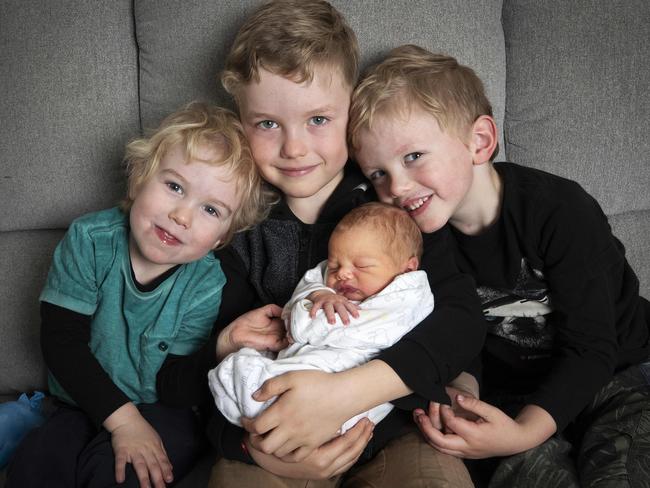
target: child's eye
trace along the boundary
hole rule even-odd
[[[259,128],[268,130],[269,129],[274,129],[278,127],[277,123],[271,120],[264,120],[257,123],[256,126]]]
[[[380,179],[382,177],[385,175],[385,172],[381,170],[377,170],[369,174],[368,177],[371,181]]]
[[[315,117],[311,117],[309,121],[310,125],[319,126],[326,124],[328,121],[327,117],[322,116],[313,116]]]
[[[182,194],[183,192],[183,188],[178,184],[172,181],[168,181],[170,182],[165,182],[165,183],[170,190],[176,193]]]
[[[204,207],[204,211],[210,215],[216,217],[220,217],[220,213],[216,208],[212,206],[207,205],[205,206]]]
[[[410,153],[405,156],[404,159],[406,162],[410,162],[414,161],[418,159],[422,156],[422,153],[418,152],[412,152],[414,153]]]

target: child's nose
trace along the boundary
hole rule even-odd
[[[190,209],[183,206],[178,206],[173,208],[169,214],[169,218],[179,225],[185,228],[190,228],[192,219]]]
[[[282,156],[288,159],[294,159],[302,157],[306,155],[307,151],[306,146],[300,134],[294,133],[286,133],[282,148]]]
[[[390,184],[389,188],[391,196],[395,198],[402,196],[406,193],[409,187],[409,181],[406,177],[399,174],[390,175]]]

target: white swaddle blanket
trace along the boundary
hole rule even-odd
[[[295,342],[284,350],[280,351],[275,359],[268,353],[262,353],[250,348],[244,348],[228,356],[215,368],[208,373],[209,384],[217,407],[232,424],[241,425],[241,417],[255,417],[268,407],[276,398],[263,402],[256,402],[251,395],[268,379],[290,371],[303,370],[321,370],[327,372],[340,372],[367,362],[381,350],[392,345],[424,319],[433,310],[434,302],[425,271],[411,271],[398,276],[380,292],[359,303],[359,318],[350,317],[350,325],[344,326],[337,314],[335,324],[329,324],[323,311],[319,310],[314,320],[309,317],[311,302],[304,298],[314,291],[325,289],[333,291],[325,286],[326,260],[308,271],[298,285],[292,297],[283,310],[282,316]],[[352,427],[363,417],[367,417],[376,424],[392,410],[393,406],[388,402],[346,421],[342,427],[341,434]]]

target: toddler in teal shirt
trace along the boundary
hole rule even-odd
[[[263,218],[268,202],[240,125],[232,112],[195,102],[168,117],[151,136],[135,140],[127,146],[128,194],[120,207],[92,213],[75,220],[56,249],[41,299],[43,354],[49,369],[49,386],[59,405],[43,426],[30,433],[19,448],[9,469],[7,486],[107,486],[125,482],[127,486],[163,486],[189,470],[201,444],[202,430],[192,409],[160,405],[156,390],[156,374],[168,356],[191,354],[207,341],[219,309],[225,277],[212,250],[228,243],[234,232],[244,230]],[[268,320],[268,328],[274,333],[275,321]]]

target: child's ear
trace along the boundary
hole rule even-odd
[[[416,271],[419,267],[419,260],[417,257],[413,256],[407,261],[406,271]]]
[[[479,165],[489,161],[496,149],[498,141],[496,124],[493,118],[487,115],[482,115],[472,124],[470,147],[472,151],[474,164]]]

